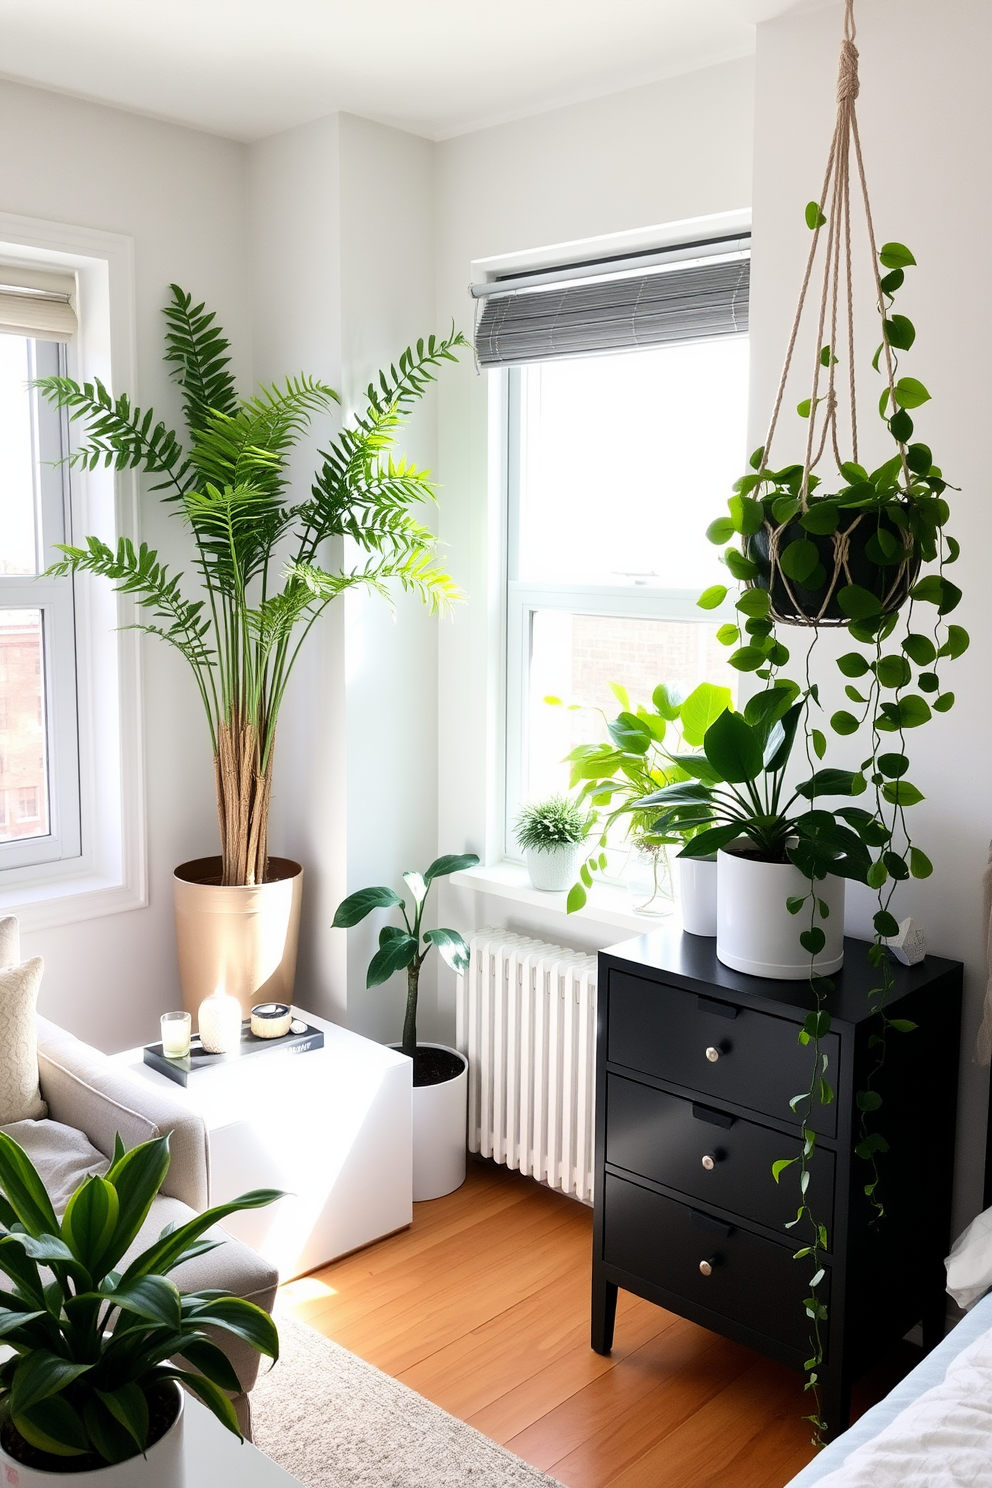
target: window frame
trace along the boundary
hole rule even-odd
[[[148,906],[148,888],[139,634],[130,628],[137,615],[133,599],[86,574],[74,578],[75,627],[81,840],[79,856],[0,870],[0,914],[16,914],[26,933]],[[71,270],[78,284],[78,330],[67,350],[68,374],[80,381],[99,379],[115,394],[135,395],[136,367],[133,239],[124,235],[0,212],[0,261],[14,268]],[[113,546],[122,536],[138,542],[138,485],[133,471],[73,469],[70,534],[91,533]]]
[[[662,586],[537,583],[517,579],[521,480],[522,374],[527,364],[503,366],[498,372],[503,410],[502,433],[505,639],[503,679],[502,797],[500,819],[503,860],[519,863],[524,860],[513,835],[514,822],[524,799],[524,766],[530,705],[529,670],[533,616],[540,609],[624,619],[645,619],[712,626],[739,618],[729,599],[716,608],[702,612],[698,606],[699,588],[667,588]]]
[[[69,450],[69,427],[66,415],[38,398],[33,409],[36,456],[39,470],[36,545],[37,575],[0,575],[0,610],[40,611],[48,814],[48,832],[0,841],[0,875],[13,868],[33,868],[56,861],[78,859],[82,850],[76,662],[76,630],[73,576],[46,578],[43,571],[60,556],[55,544],[72,540],[71,474],[64,460]],[[66,375],[68,368],[66,343],[28,339],[30,375]],[[10,822],[24,821],[18,801],[17,811],[7,813]]]

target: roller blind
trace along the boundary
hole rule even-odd
[[[75,277],[74,273],[11,267],[0,264],[0,333],[31,337],[44,340],[69,341],[78,329],[75,308]]]
[[[655,264],[645,270],[597,265],[594,276],[501,290],[498,282],[476,287],[473,292],[485,298],[475,337],[478,360],[483,367],[531,362],[747,333],[750,254],[746,250],[704,259]]]

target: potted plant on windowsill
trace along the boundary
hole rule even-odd
[[[525,807],[518,814],[514,829],[517,842],[523,851],[531,884],[536,889],[546,891],[564,891],[570,886],[592,818],[577,802],[561,795],[555,795]]]
[[[268,855],[267,832],[276,727],[289,676],[310,629],[338,594],[356,585],[386,594],[392,581],[420,597],[431,611],[444,610],[457,596],[456,586],[437,564],[433,534],[413,514],[418,504],[435,496],[428,473],[390,453],[395,431],[442,365],[467,343],[459,334],[419,342],[368,387],[364,407],[321,454],[311,487],[301,501],[290,495],[288,462],[311,422],[341,400],[333,389],[311,377],[295,377],[242,398],[229,371],[229,343],[206,308],[174,284],[166,316],[166,359],[181,390],[187,438],[185,443],[149,410],[135,409],[126,396],[115,397],[98,381],[81,386],[70,378],[47,377],[37,383],[48,399],[86,427],[71,463],[145,471],[191,532],[201,593],[189,598],[153,551],[122,538],[115,549],[90,536],[81,546],[62,545],[65,556],[50,573],[88,572],[107,578],[152,614],[139,628],[165,639],[189,662],[207,716],[214,762],[221,855],[185,863],[176,870],[175,891],[180,970],[185,1005],[192,1013],[217,987],[240,999],[245,1016],[260,1001],[292,1002],[302,879],[300,864]],[[354,563],[327,570],[319,559],[326,540],[347,537],[360,556]]]
[[[697,860],[716,852],[718,861],[717,957],[735,970],[781,980],[837,970],[843,961],[844,880],[865,881],[871,857],[856,829],[869,819],[868,813],[855,806],[826,810],[821,802],[828,796],[854,797],[868,789],[864,777],[856,772],[826,769],[816,771],[783,800],[786,773],[798,729],[810,701],[792,682],[781,681],[750,700],[742,714],[726,709],[706,731],[701,754],[674,756],[685,778],[642,799],[642,808],[666,808],[654,825],[658,832],[692,832],[679,856]],[[805,930],[797,916],[812,897],[813,925]]]
[[[263,1189],[207,1211],[163,1235],[129,1262],[126,1258],[169,1168],[169,1138],[157,1138],[125,1152],[118,1136],[113,1162],[105,1177],[88,1176],[72,1195],[60,1224],[42,1180],[22,1148],[7,1134],[0,1131],[0,1267],[12,1285],[0,1293],[0,1338],[15,1353],[0,1365],[0,1468],[4,1482],[30,1488],[64,1481],[102,1488],[183,1488],[183,1385],[193,1391],[228,1431],[242,1437],[230,1395],[241,1393],[241,1384],[215,1337],[231,1332],[276,1361],[279,1337],[271,1317],[252,1302],[218,1292],[181,1293],[167,1273],[217,1244],[203,1234],[231,1212],[267,1205],[281,1194]]]
[[[402,875],[413,903],[409,914],[406,901],[388,886],[375,886],[353,893],[337,907],[331,928],[349,928],[361,922],[373,909],[399,907],[403,926],[386,925],[380,930],[379,948],[368,967],[366,984],[368,989],[385,983],[396,971],[407,971],[407,998],[400,1051],[413,1061],[413,1197],[416,1202],[440,1197],[460,1187],[465,1177],[467,1110],[467,1059],[460,1052],[443,1045],[417,1041],[417,1017],[420,971],[433,944],[453,971],[463,975],[469,967],[469,949],[459,932],[442,928],[421,930],[430,885],[441,877],[478,865],[477,854],[439,856],[423,874],[411,870]]]

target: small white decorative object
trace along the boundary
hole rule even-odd
[[[564,843],[556,846],[525,849],[525,859],[532,886],[541,891],[564,891],[570,887],[576,875],[576,868],[582,849],[582,843]]]
[[[292,1021],[291,1009],[286,1005],[279,1003],[268,1003],[254,1006],[251,1013],[251,1031],[254,1036],[263,1039],[274,1039],[283,1037],[290,1032]]]
[[[218,990],[200,1004],[198,1012],[198,1029],[203,1049],[209,1053],[225,1054],[234,1052],[240,1048],[242,1024],[241,1006],[239,1000]]]
[[[926,939],[924,930],[914,919],[908,917],[899,922],[899,930],[896,936],[884,939],[883,943],[889,948],[896,960],[907,966],[915,965],[924,959],[926,952]]]
[[[715,854],[712,858],[695,859],[679,858],[682,918],[684,931],[697,936],[712,937],[717,936],[717,862]]]
[[[191,1015],[183,1010],[162,1015],[160,1022],[162,1051],[166,1058],[179,1059],[187,1057],[190,1051],[191,1029]]]

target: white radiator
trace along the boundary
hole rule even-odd
[[[594,1079],[596,1011],[596,957],[503,931],[482,929],[470,938],[470,970],[458,978],[456,1046],[469,1058],[469,1148],[588,1203],[593,1203]]]

